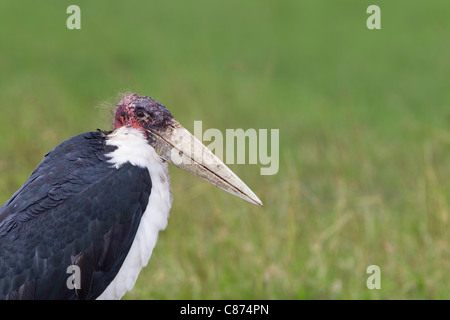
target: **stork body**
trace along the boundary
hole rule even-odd
[[[119,299],[133,287],[140,271],[148,262],[160,231],[166,227],[172,200],[167,165],[169,161],[226,190],[228,182],[230,186],[228,191],[257,204],[259,199],[236,181],[227,182],[236,178],[223,163],[215,163],[219,174],[211,174],[211,170],[199,162],[194,153],[189,153],[180,138],[186,131],[173,118],[166,108],[151,98],[134,95],[125,96],[116,109],[114,130],[110,132],[101,131],[85,133],[68,139],[47,154],[25,183],[0,209],[0,299]],[[67,284],[69,276],[68,266],[77,266],[81,272],[79,287],[70,289]],[[174,162],[171,156],[173,150],[195,161],[190,163]]]

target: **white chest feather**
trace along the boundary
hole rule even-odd
[[[153,249],[156,243],[159,231],[166,228],[172,200],[170,189],[170,185],[167,164],[162,161],[155,151],[147,142],[143,134],[137,129],[122,127],[109,135],[107,144],[119,147],[109,155],[111,158],[110,163],[117,168],[127,162],[140,167],[148,169],[152,182],[152,188],[147,207],[143,215],[134,240],[129,252],[124,261],[122,266],[114,279],[101,295],[96,299],[119,299],[128,291],[132,289],[142,268],[146,266],[150,258]]]

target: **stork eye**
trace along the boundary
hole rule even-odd
[[[141,109],[137,109],[135,114],[137,118],[145,118],[146,116],[147,115],[145,111]]]

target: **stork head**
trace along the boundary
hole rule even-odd
[[[130,94],[125,96],[122,100],[116,107],[114,121],[114,130],[124,126],[130,126],[142,130],[146,137],[148,142],[155,150],[163,160],[171,163],[178,167],[191,173],[232,194],[251,203],[262,206],[262,202],[258,198],[244,182],[240,179],[218,158],[204,145],[188,131],[177,122],[167,108],[157,101],[149,97]]]

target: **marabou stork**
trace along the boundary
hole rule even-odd
[[[119,299],[133,287],[142,268],[147,265],[156,242],[159,231],[166,227],[172,200],[167,165],[167,161],[193,174],[234,195],[262,207],[261,201],[233,172],[198,140],[179,124],[162,104],[149,97],[131,94],[124,96],[115,109],[113,131],[87,132],[68,139],[49,152],[24,184],[0,209],[0,299]],[[79,284],[71,289],[68,285],[68,266],[76,266],[80,272]]]

